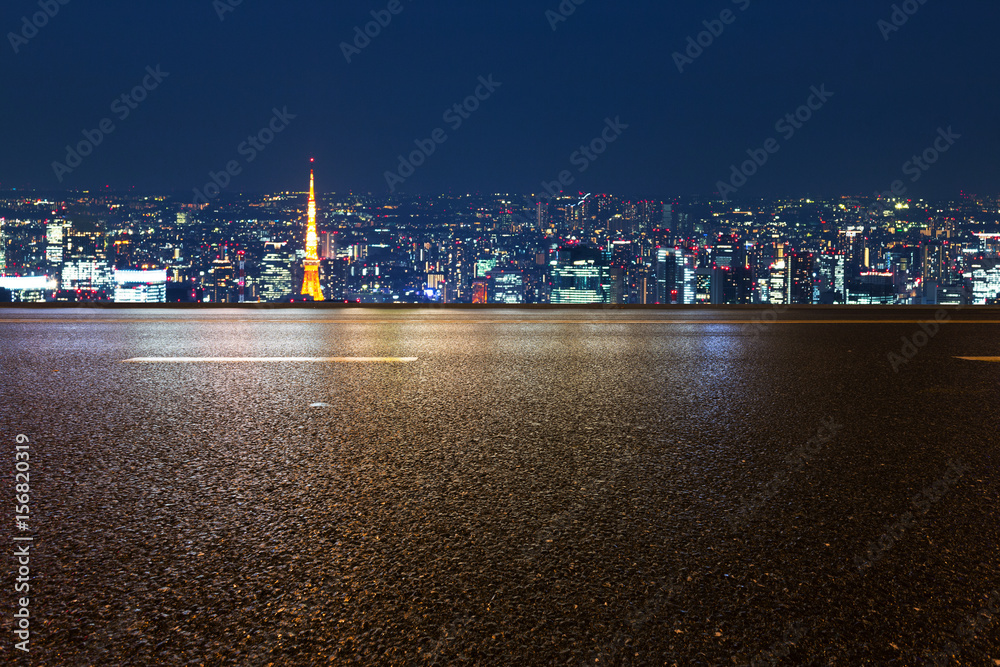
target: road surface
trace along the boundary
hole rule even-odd
[[[15,537],[31,537],[31,665],[361,664],[366,665],[524,664],[833,665],[1000,664],[1000,456],[1000,310],[945,311],[934,324],[936,310],[368,310],[0,310],[0,435],[4,441],[2,549],[12,554]],[[30,518],[19,531],[14,520],[14,451],[18,433],[30,440]],[[25,660],[5,611],[0,652]],[[13,557],[2,590],[4,610],[15,607]]]

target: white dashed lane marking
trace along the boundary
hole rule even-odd
[[[257,358],[247,357],[145,357],[123,360],[123,363],[409,363],[417,361],[417,357],[277,357],[261,357]]]

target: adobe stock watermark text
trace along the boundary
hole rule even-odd
[[[31,546],[34,539],[27,533],[30,529],[31,504],[30,471],[30,450],[29,437],[20,433],[15,439],[14,466],[14,489],[15,493],[14,522],[16,528],[13,538],[14,546],[13,555],[16,578],[14,587],[15,599],[13,619],[13,633],[16,639],[14,646],[17,651],[30,652],[31,625],[30,602],[30,570]]]

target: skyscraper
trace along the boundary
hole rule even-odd
[[[47,224],[47,236],[46,259],[53,271],[57,274],[61,271],[61,267],[64,255],[64,240],[67,224],[61,220],[57,220]]]
[[[816,279],[814,294],[814,302],[821,304],[844,303],[846,298],[845,276],[846,266],[846,255],[838,253],[827,253],[819,255],[816,259]]]
[[[680,247],[656,249],[656,261],[654,269],[656,280],[656,303],[665,304],[695,304],[697,297],[696,256]]]
[[[91,291],[107,290],[110,295],[114,293],[114,281],[111,269],[106,260],[104,236],[98,232],[80,232],[75,230],[65,236],[65,248],[61,273],[62,289],[77,289]]]
[[[261,272],[260,279],[262,284],[261,295],[265,302],[277,302],[289,298],[293,292],[292,265],[293,257],[284,247],[284,243],[267,243],[264,248],[266,253],[261,263]]]
[[[539,201],[537,204],[537,227],[538,231],[542,231],[548,227],[548,206],[546,202]]]
[[[690,305],[696,303],[696,255],[681,248],[674,248],[676,277],[675,282],[675,289],[677,293],[676,303]]]
[[[472,304],[488,304],[488,285],[489,281],[486,277],[474,279],[472,283]]]
[[[989,303],[993,299],[1000,295],[1000,261],[994,258],[984,258],[978,257],[969,260],[966,276],[972,286],[972,303],[981,305]]]
[[[784,259],[781,259],[771,265],[769,271],[769,278],[766,283],[767,293],[767,302],[774,304],[786,304],[788,296],[788,279],[789,275],[787,265]]]
[[[721,301],[713,297],[719,284],[719,277],[715,274],[721,274],[721,270],[709,268],[700,268],[695,271],[696,277],[696,282],[695,303],[700,304],[715,304]]]
[[[237,253],[238,263],[238,280],[237,284],[238,290],[238,303],[246,303],[246,288],[247,284],[246,277],[246,252],[241,250]]]
[[[166,292],[167,274],[166,270],[119,270],[114,272],[114,277],[116,285],[114,299],[116,303],[166,303]]]
[[[554,304],[585,304],[610,302],[610,288],[609,263],[603,259],[601,252],[595,248],[579,245],[559,247],[551,264],[551,274],[552,288],[550,302]]]
[[[893,305],[896,301],[894,283],[894,275],[890,272],[865,271],[861,273],[858,280],[852,282],[848,288],[847,303],[854,305]]]
[[[239,301],[236,293],[234,277],[234,267],[227,257],[214,260],[209,271],[209,276],[206,282],[212,303],[233,303]]]
[[[933,281],[940,282],[946,282],[948,265],[946,247],[939,241],[933,240],[925,243],[922,248],[922,278],[924,283]]]
[[[319,275],[320,261],[318,255],[318,240],[316,224],[316,207],[313,170],[310,174],[310,188],[308,204],[308,225],[306,241],[306,256],[304,262],[304,277],[301,295],[311,296],[315,301],[325,301],[320,284]]]
[[[654,303],[663,304],[671,304],[676,302],[677,291],[676,286],[676,258],[674,249],[658,248],[655,255],[656,259],[653,273],[656,285],[655,290]]]
[[[510,304],[521,304],[525,302],[525,283],[523,274],[519,271],[512,271],[496,270],[490,274],[492,284],[491,303]]]
[[[804,305],[813,303],[813,266],[814,262],[812,253],[791,253],[787,257],[788,276],[786,285],[788,290],[788,297],[785,303]]]
[[[335,258],[335,245],[333,233],[328,231],[319,232],[319,259],[331,259]]]

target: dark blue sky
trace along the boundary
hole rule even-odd
[[[1000,9],[996,2],[928,0],[886,42],[877,21],[891,18],[893,3],[867,0],[729,0],[626,3],[587,0],[553,30],[545,11],[558,9],[561,0],[482,3],[453,0],[399,0],[403,10],[348,64],[340,46],[389,2],[294,0],[280,3],[245,0],[221,20],[213,0],[162,3],[71,0],[15,53],[8,32],[21,33],[22,17],[39,11],[38,0],[7,0],[0,11],[2,96],[0,187],[192,189],[234,159],[241,166],[230,191],[302,189],[309,155],[317,157],[317,185],[321,190],[388,192],[384,172],[398,168],[398,157],[441,127],[449,137],[399,189],[406,192],[536,191],[567,169],[574,175],[573,189],[655,197],[713,192],[733,165],[773,136],[781,147],[740,191],[748,195],[822,196],[883,190],[902,177],[913,196],[953,195],[960,191],[997,193],[1000,148],[1000,61],[995,43]],[[106,117],[116,129],[60,183],[51,166]],[[962,137],[914,184],[903,173],[903,163],[933,144],[939,127],[950,127]],[[478,77],[491,75],[502,85],[454,132],[442,118],[443,111],[475,92]],[[124,121],[114,117],[112,101],[142,82],[147,66],[160,65],[169,75]],[[728,8],[735,20],[680,74],[672,56]],[[775,122],[807,101],[812,86],[824,85],[835,94],[787,141],[775,128]],[[237,149],[241,142],[267,125],[276,106],[297,116],[251,164]],[[600,135],[607,118],[619,117],[629,128],[581,174],[570,154]]]

